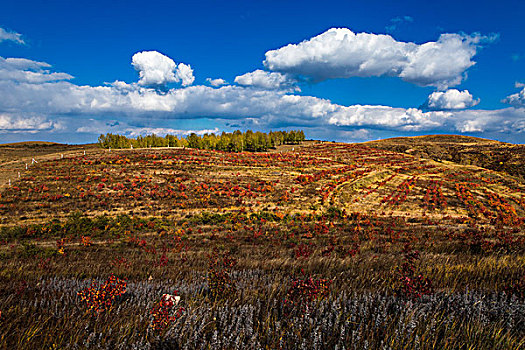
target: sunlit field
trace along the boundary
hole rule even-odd
[[[32,163],[29,150],[23,161],[16,161],[20,155],[2,163],[3,176],[0,198],[0,347],[4,349],[500,349],[525,349],[525,183],[506,173],[444,161],[440,162],[361,145],[310,141],[296,146],[281,146],[269,152],[238,153],[182,148],[108,150],[94,147],[45,154]]]

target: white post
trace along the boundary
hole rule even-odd
[[[25,167],[26,171],[28,168],[28,164],[26,162]]]
[[[63,154],[61,154],[61,159],[63,159]]]
[[[18,178],[22,177],[21,176],[19,171],[18,174]]]
[[[133,150],[133,145],[131,143],[130,146],[131,150]]]
[[[83,155],[84,153],[84,157],[86,155],[86,151],[84,149]]]
[[[11,186],[11,179],[9,179],[9,186]]]

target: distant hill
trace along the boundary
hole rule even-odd
[[[25,141],[21,142],[17,142],[0,144],[0,147],[21,147],[19,148],[28,147],[42,146],[55,145],[60,145],[60,143],[43,141]]]
[[[72,145],[40,141],[27,141],[25,142],[21,142],[0,144],[0,164],[18,160],[28,157],[37,157],[50,154],[61,153],[72,151],[97,148],[97,144]]]
[[[363,144],[375,148],[409,154],[423,158],[432,159],[438,161],[448,161],[466,165],[476,165],[487,169],[504,172],[517,177],[524,181],[525,179],[525,145],[518,145],[480,138],[456,135],[426,135],[428,136],[406,137],[402,137],[366,142]]]

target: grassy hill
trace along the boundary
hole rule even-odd
[[[514,146],[485,140],[439,136],[356,144],[311,142],[266,153],[235,153],[190,149],[101,150],[97,148],[42,155],[26,169],[21,161],[0,165],[0,174],[13,183],[0,189],[0,348],[152,348],[156,349],[203,348],[304,348],[308,349],[361,348],[384,349],[432,348],[523,349],[525,336],[525,184],[514,176],[476,166],[431,160],[409,149],[438,151],[430,146],[438,142],[443,158],[456,151],[488,146],[500,150]],[[163,301],[165,292],[182,296],[178,306]]]
[[[92,149],[98,147],[94,144],[82,145],[70,145],[51,142],[35,141],[29,141],[27,142],[21,142],[0,144],[0,164],[27,158],[30,157],[36,157],[44,155],[62,153],[87,149]]]
[[[407,137],[394,138],[382,140],[366,142],[365,144],[369,146],[381,149],[410,154],[418,157],[431,159],[439,161],[451,161],[459,164],[476,165],[487,169],[504,172],[519,178],[525,181],[525,145],[519,144],[513,144],[473,137],[454,135],[428,135],[430,136]]]

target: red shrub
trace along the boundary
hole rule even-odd
[[[177,301],[172,297],[178,295],[178,291],[174,291],[168,298],[166,293],[161,299],[161,300],[154,304],[150,312],[153,317],[151,324],[153,330],[161,332],[170,326],[175,320],[181,316],[184,311],[184,307],[179,307],[178,309],[174,309],[178,301]]]
[[[328,289],[332,281],[325,279],[315,279],[311,277],[293,280],[291,285],[287,292],[285,300],[285,308],[287,313],[291,312],[293,309],[297,309],[301,312],[307,312],[314,301],[322,299],[328,296],[329,292]]]
[[[425,295],[429,295],[433,293],[433,287],[430,279],[418,273],[417,275],[415,263],[419,260],[420,256],[418,251],[414,250],[407,244],[404,248],[404,261],[400,268],[397,271],[397,278],[398,286],[395,293],[400,296],[412,299],[417,299]]]
[[[127,284],[127,282],[119,279],[112,273],[102,286],[100,286],[93,282],[90,287],[84,289],[77,293],[81,300],[87,304],[88,312],[93,312],[100,313],[109,310],[112,306],[115,299],[125,293]]]

